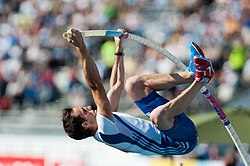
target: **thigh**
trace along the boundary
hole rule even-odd
[[[146,96],[152,92],[153,90],[148,87],[144,85],[145,79],[146,78],[142,75],[137,75],[135,76],[129,77],[126,81],[125,88],[128,95],[135,101],[140,99]]]

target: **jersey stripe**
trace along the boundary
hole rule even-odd
[[[186,153],[189,149],[190,147],[188,142],[175,142],[176,145],[171,144],[168,142],[163,141],[163,139],[162,138],[161,143],[157,143],[157,142],[149,138],[137,131],[133,128],[130,126],[118,116],[114,114],[113,114],[116,119],[118,120],[133,132],[133,136],[132,137],[135,142],[135,144],[145,150],[147,150],[151,152],[163,155],[178,155]],[[127,141],[130,142],[132,141]]]

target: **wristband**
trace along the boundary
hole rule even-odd
[[[124,56],[125,55],[124,52],[118,52],[114,54],[117,56]]]

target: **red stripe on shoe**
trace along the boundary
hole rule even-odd
[[[205,56],[202,50],[195,42],[191,42],[192,45],[201,56],[205,57]]]

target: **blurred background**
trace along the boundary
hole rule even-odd
[[[169,51],[188,66],[189,60],[189,51],[188,44],[192,41],[198,42],[206,56],[212,60],[216,74],[208,87],[222,107],[232,124],[249,154],[250,134],[250,76],[250,26],[250,0],[244,0],[171,0],[94,0],[0,0],[0,165],[31,166],[83,166],[116,165],[125,166],[129,165],[146,166],[199,166],[211,165],[218,166],[237,166],[244,165],[230,137],[221,123],[216,113],[200,93],[196,97],[189,107],[188,113],[196,123],[200,136],[200,143],[191,154],[182,156],[152,157],[124,153],[98,143],[91,138],[79,142],[69,139],[64,133],[60,119],[61,108],[72,106],[94,105],[89,89],[85,85],[79,60],[73,47],[60,36],[71,27],[82,30],[105,29],[113,29],[122,28],[131,33],[144,37],[153,41]],[[174,64],[152,49],[139,44],[128,39],[125,43],[125,64],[127,77],[141,73],[161,73],[178,72]],[[113,38],[103,37],[84,38],[88,48],[97,65],[104,83],[107,88],[114,55],[114,45]],[[143,116],[124,92],[120,105],[120,111],[139,116]],[[183,85],[160,93],[170,99],[180,93],[188,85]]]

